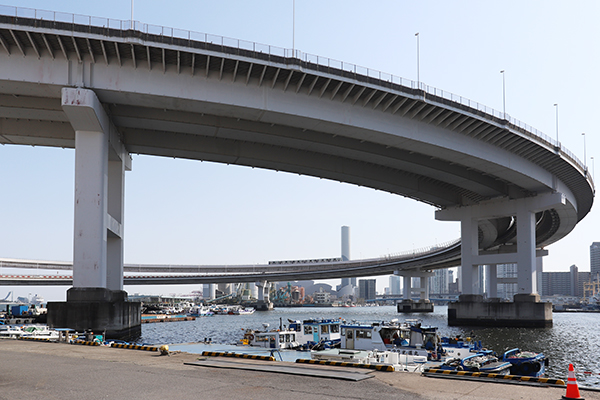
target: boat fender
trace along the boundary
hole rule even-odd
[[[255,335],[251,334],[249,336],[250,341],[253,341],[254,340],[254,336]]]
[[[535,362],[533,365],[533,369],[536,373],[540,371],[542,367],[540,362]]]

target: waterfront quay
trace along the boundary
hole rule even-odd
[[[487,382],[425,377],[418,373],[402,372],[367,372],[372,378],[354,381],[324,377],[329,370],[342,371],[346,368],[319,366],[301,366],[291,363],[250,360],[229,360],[231,368],[222,367],[218,368],[185,364],[196,363],[201,364],[204,357],[186,352],[175,352],[167,356],[154,352],[91,346],[11,340],[1,340],[0,347],[3,371],[0,375],[0,399],[20,399],[40,397],[51,399],[96,399],[100,398],[121,399],[206,399],[229,398],[259,399],[263,400],[344,398],[349,399],[381,398],[408,399],[560,399],[565,393],[565,388],[492,383]],[[282,371],[289,368],[313,368],[307,376],[234,368],[237,362],[261,366],[281,366]],[[588,399],[600,399],[600,392],[582,390],[582,396]]]

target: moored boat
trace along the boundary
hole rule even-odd
[[[450,358],[440,365],[439,368],[445,370],[451,370],[475,372],[495,373],[501,375],[508,375],[510,372],[511,363],[499,360],[492,350],[482,350],[476,354],[470,355],[464,358]]]
[[[254,313],[255,311],[255,309],[251,307],[247,307],[243,308],[240,308],[233,310],[233,314],[236,315],[250,315]]]
[[[542,376],[545,372],[545,367],[548,363],[548,360],[543,353],[538,353],[526,351],[522,351],[518,348],[515,348],[508,351],[503,354],[502,360],[511,364],[510,369],[510,373],[514,375],[528,376],[537,377]]]
[[[341,325],[343,321],[339,319],[309,319],[301,321],[297,320],[295,321],[289,320],[289,330],[296,332],[296,340],[301,343],[306,350],[320,350],[340,347],[341,339]]]
[[[395,351],[361,350],[339,349],[329,349],[313,352],[311,352],[311,359],[322,361],[330,361],[357,364],[364,364],[392,366],[395,371],[403,370],[410,366],[418,368],[427,363],[427,358],[422,356],[410,356],[401,354]]]
[[[342,324],[341,341],[341,348],[347,349],[370,350],[392,350],[401,354],[413,356],[422,356],[432,361],[441,360],[444,355],[444,351],[440,343],[440,339],[437,333],[437,327],[422,327],[420,321],[413,320],[409,320],[400,324],[396,318],[388,322],[365,324],[361,323],[347,324]]]
[[[285,329],[278,329],[268,330],[269,324],[263,324],[265,331],[260,330],[246,329],[242,341],[241,339],[242,344],[252,346],[279,350],[286,349],[298,349],[302,347],[300,343],[296,339],[296,333],[297,332]]]

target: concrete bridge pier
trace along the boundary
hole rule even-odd
[[[448,325],[453,326],[473,325],[480,326],[505,326],[544,327],[552,325],[552,312],[551,303],[542,303],[537,292],[537,276],[540,263],[536,258],[547,254],[546,250],[536,250],[535,221],[536,212],[555,207],[565,202],[564,196],[558,192],[534,197],[509,200],[502,200],[466,207],[459,207],[436,211],[436,220],[461,220],[461,255],[462,261],[459,288],[461,294],[458,302],[450,303],[448,307]],[[516,216],[516,226],[517,242],[516,251],[502,248],[480,253],[480,233],[484,243],[487,235],[493,234],[494,227],[486,224],[487,219],[500,216]],[[517,264],[517,280],[518,292],[514,297],[514,302],[502,302],[497,297],[496,285],[498,281],[496,270],[496,264]],[[485,302],[482,293],[477,293],[479,286],[477,281],[479,265],[486,265],[490,274],[490,298]]]
[[[255,283],[258,289],[258,298],[256,310],[260,311],[268,311],[273,309],[273,304],[270,300],[269,294],[271,285],[268,281],[260,281]]]
[[[433,303],[430,302],[429,297],[429,277],[433,275],[433,273],[428,271],[404,271],[400,272],[396,271],[395,274],[403,277],[404,288],[403,293],[403,300],[397,303],[397,310],[399,313],[428,312],[433,312],[434,308]],[[414,290],[412,286],[412,278],[414,277],[419,278],[419,282],[420,282],[418,290],[420,294],[420,298],[417,302],[412,299],[412,295]]]
[[[48,304],[48,324],[52,327],[66,327],[81,331],[89,329],[97,333],[105,333],[108,338],[127,338],[141,334],[140,302],[127,302],[127,294],[123,289],[123,225],[124,203],[124,175],[126,170],[131,170],[131,159],[117,131],[93,90],[78,88],[62,88],[62,106],[75,132],[75,193],[73,287],[67,291],[67,302],[52,302]]]

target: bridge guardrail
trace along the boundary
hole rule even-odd
[[[593,182],[586,165],[574,154],[559,142],[535,128],[512,117],[505,113],[458,95],[434,87],[419,81],[415,81],[354,64],[306,53],[296,49],[290,49],[216,35],[143,23],[137,21],[95,17],[68,13],[0,5],[0,15],[17,18],[28,18],[45,20],[60,23],[72,24],[74,31],[76,25],[123,31],[132,30],[151,35],[155,35],[166,38],[187,40],[191,42],[201,42],[219,45],[224,48],[235,48],[239,50],[251,51],[257,54],[266,54],[291,59],[295,59],[305,62],[352,73],[392,84],[397,84],[411,90],[416,89],[428,94],[457,103],[507,122],[532,137],[541,140],[550,146],[558,149],[572,161],[585,175],[594,188]]]

